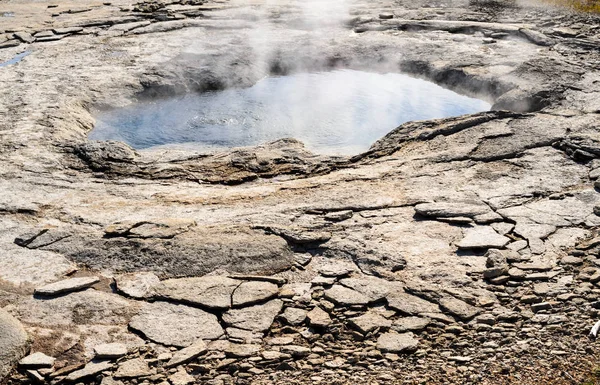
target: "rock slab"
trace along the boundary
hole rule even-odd
[[[153,341],[167,345],[181,347],[186,347],[192,345],[197,339],[216,339],[223,335],[224,332],[216,316],[199,309],[193,308],[187,306],[174,304],[163,302],[153,302],[145,305],[136,316],[133,317],[129,325],[131,328],[140,332]]]
[[[35,288],[35,294],[42,296],[53,296],[66,293],[85,289],[90,287],[100,281],[98,277],[78,277],[64,280],[49,284],[39,288]]]

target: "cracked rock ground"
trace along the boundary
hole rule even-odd
[[[266,2],[179,0],[141,3],[14,0],[0,3],[0,64],[26,53],[0,67],[0,379],[7,384],[68,383],[97,384],[397,384],[577,384],[592,379],[598,364],[598,343],[587,334],[600,317],[600,139],[600,17],[533,2],[489,1],[347,1],[341,7],[321,8],[299,1]],[[252,84],[270,73],[323,70],[334,67],[404,72],[492,102],[491,112],[403,124],[375,143],[367,152],[348,158],[312,154],[293,138],[253,147],[207,154],[165,148],[136,151],[123,143],[88,141],[87,135],[94,125],[93,109],[125,106],[137,100]]]

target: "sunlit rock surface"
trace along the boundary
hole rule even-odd
[[[258,2],[185,0],[170,2],[36,2],[17,0],[0,3],[0,304],[11,326],[1,329],[0,374],[8,384],[74,382],[111,384],[153,382],[226,384],[411,383],[564,384],[589,382],[597,363],[598,343],[586,335],[598,320],[600,176],[598,17],[527,2],[492,1],[399,2],[311,1]],[[120,141],[89,141],[95,111],[206,91],[251,86],[266,76],[326,71],[334,69],[406,73],[492,103],[491,111],[434,120],[408,122],[377,139],[368,150],[349,157],[313,153],[296,137],[250,147],[204,152],[191,147],[135,149]],[[54,366],[35,369],[17,366],[27,352],[43,357]],[[105,344],[119,344],[121,358],[94,358]],[[75,285],[83,277],[96,277],[92,287]],[[34,293],[49,284],[50,297]],[[170,370],[169,361],[182,364]]]

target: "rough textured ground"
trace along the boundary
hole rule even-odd
[[[536,4],[472,1],[268,2],[175,0],[162,3],[47,1],[10,0],[0,3],[0,64],[27,50],[21,62],[0,67],[0,374],[6,383],[207,384],[407,383],[424,384],[577,384],[594,381],[599,346],[586,335],[600,317],[600,193],[600,133],[600,18]],[[374,144],[368,152],[351,158],[312,155],[293,139],[223,153],[201,154],[164,148],[137,152],[120,142],[90,142],[85,137],[94,125],[92,109],[123,106],[140,99],[251,84],[269,74],[321,70],[335,67],[406,72],[494,102],[492,112],[402,125]],[[28,352],[37,354],[17,363]]]

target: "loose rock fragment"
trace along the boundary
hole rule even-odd
[[[45,354],[40,352],[36,352],[24,358],[19,361],[19,366],[26,368],[48,368],[53,366],[56,359]]]
[[[127,348],[124,344],[118,343],[107,343],[109,344],[104,344],[93,347],[97,358],[108,358],[108,359],[121,357],[127,354]]]
[[[412,352],[416,350],[419,342],[412,333],[397,333],[391,332],[389,333],[385,333],[380,336],[377,341],[377,348],[382,351],[385,352],[397,353]]]
[[[64,280],[47,285],[40,288],[35,288],[35,294],[45,296],[52,296],[66,293],[84,289],[88,288],[100,281],[99,277],[81,277],[77,278],[73,278]]]
[[[135,358],[124,362],[120,364],[117,370],[114,375],[115,378],[134,378],[146,376],[152,374],[148,365],[143,359],[139,358]]]
[[[289,307],[285,309],[285,310],[281,316],[289,325],[295,326],[299,325],[303,323],[307,316],[307,311],[303,309]]]
[[[460,300],[453,297],[444,297],[439,300],[439,304],[442,309],[447,311],[464,321],[467,321],[471,319],[481,312],[480,309],[470,305],[465,302]]]
[[[507,237],[499,234],[490,227],[486,226],[482,227],[477,227],[467,230],[464,237],[457,245],[459,249],[471,249],[494,248],[502,248],[511,240]]]
[[[352,325],[362,333],[365,334],[370,332],[378,328],[389,328],[392,324],[392,322],[380,315],[373,312],[368,312],[363,315],[358,317],[349,319],[350,324]]]
[[[440,311],[438,305],[413,295],[402,292],[397,292],[389,294],[387,297],[388,305],[392,308],[403,314],[410,315],[417,315],[425,313],[439,313]]]
[[[329,300],[337,304],[345,306],[356,305],[365,305],[369,303],[370,299],[366,296],[352,289],[339,285],[334,285],[329,289],[325,290],[324,297]]]
[[[307,317],[311,326],[323,328],[329,326],[332,322],[332,321],[328,313],[321,309],[321,308],[317,306],[307,313]]]
[[[398,332],[415,331],[419,331],[425,329],[431,321],[427,318],[421,317],[402,317],[392,323],[392,329]]]
[[[113,366],[110,362],[104,361],[105,362],[90,362],[83,368],[70,373],[65,379],[67,381],[73,382],[82,380],[89,377],[96,375],[104,371],[111,369]]]
[[[167,362],[166,367],[172,367],[180,365],[188,362],[192,360],[200,355],[204,353],[208,350],[206,343],[205,344],[203,340],[199,339],[189,346],[174,353],[173,357]]]

